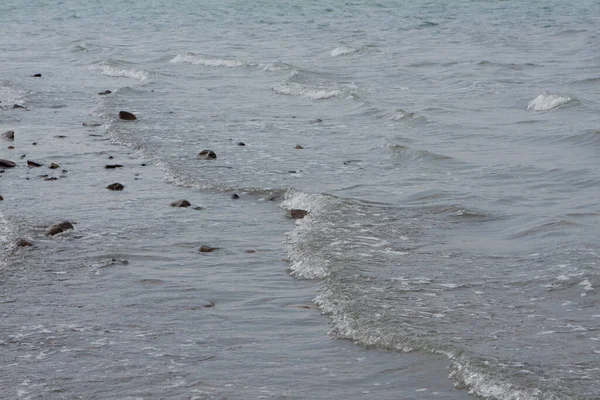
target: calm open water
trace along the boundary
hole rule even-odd
[[[0,7],[0,132],[15,130],[15,142],[1,140],[0,157],[19,163],[0,175],[0,396],[4,398],[127,398],[468,399],[600,399],[600,244],[600,113],[600,4],[595,1],[414,1],[166,1],[104,2],[4,0]],[[45,227],[66,219],[75,222],[75,230],[50,238],[43,235]],[[286,211],[297,208],[311,212],[303,221],[286,218]],[[183,197],[200,209],[175,209],[168,204]],[[215,150],[217,160],[196,160],[201,149]],[[118,121],[120,109],[136,113],[136,122]],[[34,247],[18,248],[14,243],[19,236],[33,240]],[[104,189],[117,180],[126,186],[121,193]],[[199,253],[201,244],[220,248],[212,253]],[[27,168],[26,159],[45,164],[40,168]],[[108,163],[122,164],[124,168],[105,170]]]

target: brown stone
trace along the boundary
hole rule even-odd
[[[60,165],[59,165],[55,163],[51,163],[49,167],[51,169],[56,169],[60,168]]]
[[[16,246],[21,247],[28,247],[33,245],[33,242],[30,241],[24,238],[18,238],[16,242]]]
[[[208,160],[217,158],[216,154],[211,150],[205,150],[207,149],[203,150],[198,154],[197,158],[202,159]]]
[[[7,148],[11,150],[14,150],[16,148],[13,146],[8,146]]]
[[[104,90],[106,91],[100,92],[99,91],[98,95],[107,95],[112,93],[112,91],[108,90]]]
[[[6,140],[14,140],[14,131],[10,130],[11,131],[7,131],[2,134],[2,138]]]
[[[0,201],[4,200],[2,196],[0,194]]]
[[[296,144],[295,149],[304,149],[302,146],[298,145],[297,146]]]
[[[114,183],[107,186],[107,189],[118,191],[120,191],[124,189],[124,185],[123,185],[119,183]]]
[[[37,167],[41,167],[42,165],[42,164],[29,160],[27,160],[27,163],[28,167],[32,167],[30,168]]]
[[[137,118],[134,114],[126,111],[120,111],[119,114],[119,118],[123,120],[136,120]]]
[[[171,203],[170,206],[175,207],[187,207],[191,206],[191,203],[189,201],[182,199]]]
[[[8,160],[2,159],[0,159],[0,168],[12,168],[16,166],[16,163],[13,162]]]
[[[299,209],[293,209],[289,211],[289,216],[294,219],[301,219],[308,215],[308,211]]]
[[[199,251],[204,253],[208,253],[213,252],[216,250],[218,250],[218,248],[215,248],[203,245],[203,246],[200,247]]]
[[[117,164],[113,164],[111,165],[105,165],[106,170],[107,169],[111,169],[122,168],[123,166],[124,165]]]
[[[74,229],[73,225],[68,221],[63,221],[63,222],[53,225],[48,228],[47,229],[45,233],[48,236],[52,236],[70,229]]]

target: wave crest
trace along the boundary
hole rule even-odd
[[[332,50],[329,54],[332,57],[336,57],[350,54],[355,53],[359,51],[360,50],[346,45],[342,45]]]
[[[142,69],[137,69],[125,67],[114,63],[106,62],[97,66],[93,66],[92,69],[100,70],[102,74],[106,76],[117,77],[122,77],[135,79],[140,81],[144,81],[149,79],[152,77],[151,73]]]
[[[538,96],[529,103],[526,110],[541,111],[547,111],[564,105],[570,103],[573,99],[567,96],[562,96],[555,94],[549,94],[545,93]]]
[[[336,89],[310,88],[300,84],[296,83],[283,83],[272,88],[277,94],[297,96],[307,97],[313,100],[323,100],[338,97],[343,91]]]
[[[225,59],[211,58],[206,58],[202,57],[192,54],[184,54],[182,55],[178,55],[171,59],[170,63],[176,64],[180,64],[185,63],[196,65],[201,65],[209,67],[214,67],[237,68],[247,66],[250,64],[240,60]]]

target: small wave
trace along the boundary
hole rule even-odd
[[[285,95],[300,96],[309,98],[313,100],[323,100],[332,98],[340,96],[342,94],[342,90],[334,89],[308,88],[303,85],[295,83],[283,83],[272,88],[278,94]]]
[[[97,66],[92,67],[92,69],[100,70],[103,75],[114,77],[124,77],[129,78],[136,79],[140,81],[144,81],[150,79],[151,75],[148,71],[129,68],[114,64],[110,62],[105,63]]]
[[[396,109],[389,117],[390,120],[399,121],[409,119],[418,118],[417,114],[400,109]]]
[[[562,96],[555,94],[549,94],[545,93],[538,96],[529,103],[526,110],[541,111],[547,111],[564,105],[570,103],[573,99],[567,96]]]
[[[251,65],[243,61],[237,60],[225,59],[211,58],[207,58],[201,57],[190,53],[188,54],[178,55],[171,59],[170,63],[176,64],[180,64],[185,63],[196,65],[201,65],[209,67],[215,67],[236,68],[241,67],[248,66]]]
[[[332,57],[337,57],[350,54],[355,53],[359,51],[360,50],[346,45],[342,45],[332,50],[329,54]]]
[[[308,211],[310,216],[298,221],[295,229],[287,234],[288,249],[286,258],[290,264],[290,270],[292,275],[300,279],[322,279],[327,277],[331,272],[330,267],[331,261],[314,251],[314,241],[319,242],[320,240],[317,233],[322,229],[326,229],[325,222],[322,218],[330,208],[335,207],[335,198],[319,194],[310,194],[291,189],[286,192],[283,202],[279,206],[285,210],[300,209]]]

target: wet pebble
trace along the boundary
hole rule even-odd
[[[70,229],[74,229],[73,224],[68,221],[65,221],[58,223],[47,228],[45,234],[48,236],[52,236]]]
[[[31,168],[36,167],[40,167],[43,165],[34,161],[28,160],[27,161],[27,166]]]
[[[119,114],[119,118],[122,120],[126,120],[130,121],[132,120],[136,120],[137,118],[134,114],[126,111],[120,111]]]
[[[199,251],[204,253],[208,253],[213,252],[216,250],[218,250],[218,248],[211,247],[209,246],[204,245],[200,247]]]
[[[289,210],[288,214],[290,218],[297,219],[301,219],[308,215],[308,211],[299,209],[291,209],[293,210]]]
[[[0,159],[0,167],[5,168],[12,168],[16,166],[16,163],[13,162],[9,160],[4,159]]]
[[[205,149],[200,152],[197,157],[199,159],[204,159],[206,160],[215,159],[217,158],[216,153],[211,150],[207,150]]]
[[[121,191],[124,189],[124,185],[121,185],[123,184],[116,182],[118,183],[114,183],[107,186],[107,189],[117,191]]]
[[[14,131],[10,130],[3,133],[2,134],[2,138],[6,140],[14,140]]]
[[[187,207],[191,206],[191,203],[189,201],[182,199],[180,200],[178,200],[171,203],[170,206],[175,207]]]

